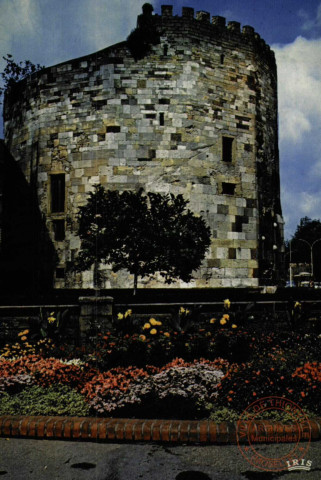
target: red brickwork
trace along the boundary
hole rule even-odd
[[[133,442],[131,441],[146,442],[183,443],[192,444],[196,443],[205,444],[211,444],[215,443],[230,444],[236,444],[236,423],[229,424],[225,422],[218,424],[212,421],[164,420],[121,419],[86,417],[57,417],[35,416],[0,416],[0,436],[7,437],[83,440],[103,440]],[[311,440],[321,440],[321,418],[310,420],[311,432]],[[260,423],[260,435],[268,436],[270,424],[266,421]]]

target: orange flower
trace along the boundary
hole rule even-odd
[[[26,336],[22,336],[21,339],[22,341],[26,341],[27,339],[27,337]]]

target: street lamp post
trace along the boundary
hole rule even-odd
[[[291,239],[289,242],[289,265],[290,281],[290,286],[291,288],[293,283],[292,266],[292,248]]]
[[[313,279],[314,270],[313,267],[313,247],[317,242],[321,241],[321,238],[317,239],[312,243],[312,244],[306,240],[304,239],[298,239],[298,241],[301,241],[305,243],[310,247],[311,263],[311,279]]]

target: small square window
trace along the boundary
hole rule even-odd
[[[63,267],[59,267],[57,268],[56,269],[56,279],[64,279],[65,277],[65,269]]]
[[[107,133],[119,133],[120,131],[120,126],[107,126]]]
[[[225,162],[232,162],[233,158],[233,143],[234,139],[230,137],[222,137],[222,160]]]
[[[222,185],[222,194],[229,195],[233,195],[235,194],[235,190],[236,184],[234,183],[229,183],[223,182]]]

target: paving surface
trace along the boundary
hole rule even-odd
[[[244,458],[236,445],[181,446],[153,444],[104,443],[77,441],[0,438],[0,477],[10,480],[111,480],[269,480],[277,479],[286,480],[321,480],[321,441],[312,442],[306,457],[313,461],[311,471],[284,471],[275,473],[261,471],[252,467]],[[256,447],[258,452],[265,457],[282,454],[289,447],[286,445],[261,445]]]

